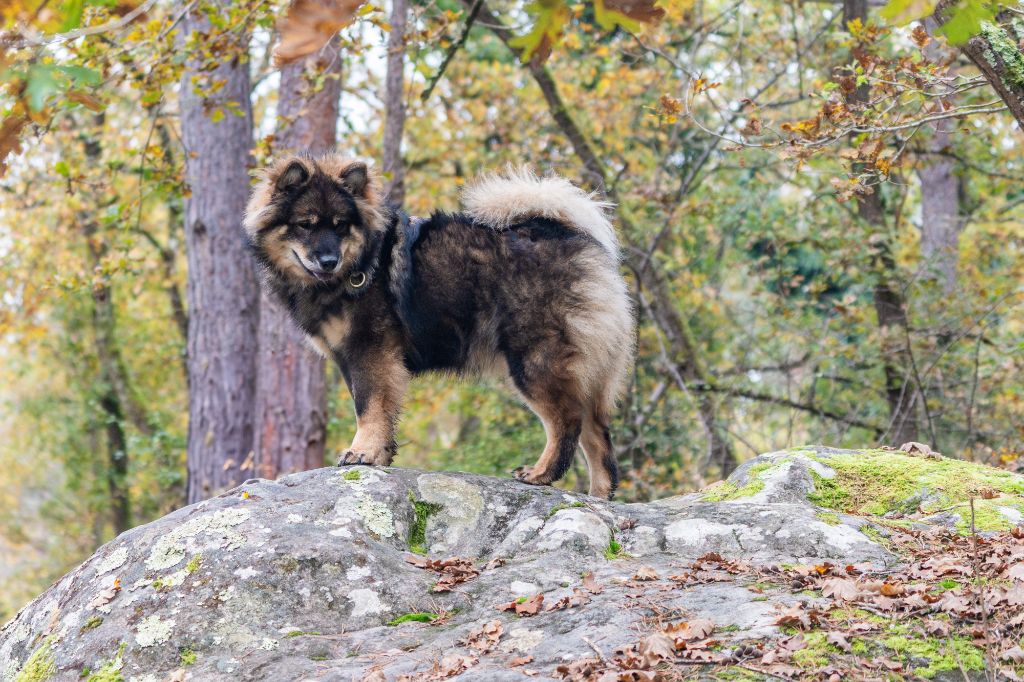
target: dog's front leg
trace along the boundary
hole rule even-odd
[[[363,464],[386,466],[390,464],[396,453],[395,431],[408,381],[409,374],[398,352],[383,349],[364,353],[357,357],[338,360],[355,404],[357,423],[357,430],[350,447],[340,455],[338,464]]]

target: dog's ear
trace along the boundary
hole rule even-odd
[[[280,174],[275,183],[275,188],[280,192],[291,193],[305,185],[310,180],[310,173],[304,164],[297,159],[290,162]]]
[[[365,197],[369,179],[368,168],[364,163],[357,162],[352,164],[343,171],[340,178],[341,185],[354,196]]]

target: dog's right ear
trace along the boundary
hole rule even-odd
[[[275,183],[275,187],[278,192],[291,193],[305,185],[310,180],[310,173],[304,164],[297,159],[290,162],[280,174]]]

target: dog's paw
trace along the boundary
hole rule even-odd
[[[518,480],[533,485],[549,485],[551,482],[551,477],[545,473],[537,471],[534,467],[524,465],[516,468],[510,473]]]
[[[337,462],[338,466],[361,464],[371,466],[389,466],[394,457],[394,450],[386,447],[375,449],[349,448],[340,453]]]

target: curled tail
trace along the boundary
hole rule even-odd
[[[618,261],[619,257],[618,241],[607,211],[613,207],[612,203],[596,199],[594,194],[588,194],[564,178],[553,175],[541,178],[537,176],[527,167],[508,167],[503,173],[491,173],[478,178],[463,191],[463,201],[467,213],[479,222],[500,230],[524,219],[539,217],[560,221],[570,228],[591,236]]]

